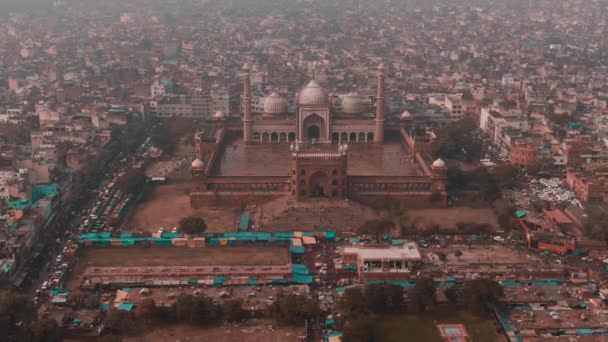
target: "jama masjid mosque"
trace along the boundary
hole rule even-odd
[[[432,162],[428,159],[429,144],[422,141],[416,141],[409,135],[411,116],[405,112],[397,124],[385,125],[384,77],[385,69],[383,64],[378,65],[375,103],[373,107],[355,92],[342,96],[339,109],[330,104],[329,92],[313,79],[297,93],[295,114],[288,114],[288,102],[275,92],[265,97],[263,113],[252,113],[251,98],[250,65],[243,66],[243,105],[242,126],[228,123],[224,114],[219,112],[214,115],[215,126],[211,132],[198,132],[195,137],[196,157],[191,166],[192,180],[191,207],[209,205],[239,205],[262,202],[284,197],[299,201],[320,197],[338,200],[347,198],[367,204],[378,204],[391,202],[410,207],[445,206],[447,171],[445,163],[439,159]]]

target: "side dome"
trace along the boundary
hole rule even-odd
[[[278,94],[276,92],[272,92],[272,93],[264,98],[264,114],[269,114],[274,115],[287,113],[288,107],[287,101]]]
[[[446,163],[440,158],[439,158],[432,163],[432,168],[444,168],[446,167]]]
[[[224,119],[226,117],[224,113],[222,111],[218,111],[213,115],[214,119]]]
[[[204,167],[204,163],[200,158],[199,160],[198,158],[194,160],[191,165],[192,168],[202,169]]]
[[[300,105],[317,105],[328,106],[328,94],[315,80],[311,80],[301,91],[299,94],[298,103]]]
[[[412,119],[412,115],[409,111],[405,111],[401,114],[400,119],[403,120],[410,120]]]
[[[362,98],[358,94],[354,93],[348,93],[342,100],[341,105],[341,109],[343,113],[352,114],[358,114],[363,112],[365,110]]]

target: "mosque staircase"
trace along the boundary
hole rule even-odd
[[[316,226],[324,230],[347,231],[352,231],[357,229],[361,224],[367,220],[378,217],[378,212],[357,202],[341,200],[333,200],[322,198],[295,202],[282,198],[267,203],[257,209],[254,217],[255,223],[261,226],[256,230],[265,231],[307,231],[314,230]]]

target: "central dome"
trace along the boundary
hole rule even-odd
[[[287,112],[288,108],[287,101],[275,92],[272,92],[269,96],[264,97],[264,114],[283,114]]]
[[[324,106],[328,105],[328,94],[315,80],[311,80],[301,91],[299,95],[298,104],[306,106],[307,105],[320,105]]]
[[[341,103],[341,108],[343,113],[352,114],[358,114],[364,111],[364,106],[362,98],[358,94],[354,93],[348,93],[343,99]]]

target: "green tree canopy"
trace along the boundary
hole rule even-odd
[[[249,317],[249,313],[244,307],[243,300],[230,300],[225,302],[222,306],[224,319],[228,322],[241,322]]]
[[[277,298],[270,306],[268,310],[270,317],[279,324],[290,325],[303,325],[306,320],[320,317],[321,310],[317,301],[306,296],[294,294],[289,294]]]
[[[443,158],[471,161],[480,158],[482,151],[482,146],[481,139],[476,122],[470,118],[465,118],[449,125],[441,129],[437,132],[437,137],[432,143],[437,155]]]
[[[135,194],[139,193],[142,189],[147,179],[144,172],[139,169],[128,169],[123,176],[118,179],[117,184],[118,188],[122,191],[127,194]]]
[[[435,303],[436,287],[434,281],[430,278],[425,277],[417,280],[413,289],[412,288],[408,294],[408,297],[413,310],[419,313],[424,312],[427,306]]]
[[[205,325],[213,324],[219,322],[222,317],[222,309],[219,305],[215,304],[211,298],[201,295],[194,296],[190,295],[183,295],[178,297],[174,305],[176,318],[178,322],[192,323],[196,324]]]
[[[470,280],[465,282],[462,288],[462,293],[461,298],[466,307],[474,313],[480,315],[486,313],[498,300],[504,296],[503,287],[495,280],[487,278],[480,278],[478,279]]]
[[[182,233],[195,235],[196,234],[200,234],[206,231],[207,227],[206,223],[204,219],[199,217],[190,216],[181,219],[178,224],[178,228]]]

